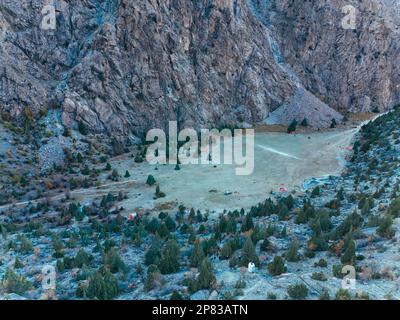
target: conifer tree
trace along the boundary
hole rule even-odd
[[[299,260],[298,247],[298,243],[297,239],[294,239],[291,243],[285,256],[286,260],[290,262],[295,262]]]
[[[221,259],[230,259],[233,253],[231,245],[229,241],[228,241],[226,242],[225,242],[221,250],[220,255]]]
[[[205,256],[202,244],[199,240],[197,240],[194,245],[192,253],[190,259],[190,263],[191,267],[199,267],[202,261],[204,260]]]
[[[275,256],[272,262],[268,264],[268,269],[269,273],[273,276],[277,276],[280,275],[286,271],[286,268],[283,260],[282,257],[278,256]]]
[[[179,248],[177,242],[174,240],[169,240],[166,245],[165,249],[164,249],[160,263],[160,270],[162,274],[169,274],[178,272],[180,267],[179,258]]]
[[[247,266],[250,262],[254,263],[258,268],[260,264],[252,239],[251,241],[251,237],[248,237],[242,249],[242,258],[241,262],[242,266]]]
[[[213,273],[212,265],[210,261],[208,259],[204,259],[201,263],[200,269],[200,273],[197,280],[199,290],[200,289],[211,289],[213,284],[216,280],[215,276]]]

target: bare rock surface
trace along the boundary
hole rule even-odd
[[[399,102],[399,34],[398,3],[394,1],[373,0],[366,3],[351,1],[360,12],[357,30],[345,30],[340,27],[342,1],[311,1],[307,2],[246,0],[155,1],[151,0],[55,1],[57,30],[41,30],[43,6],[51,2],[41,0],[23,1],[3,0],[0,5],[0,112],[21,121],[27,108],[38,118],[42,109],[53,107],[61,110],[61,122],[69,128],[76,128],[80,120],[93,132],[105,133],[117,136],[140,135],[154,127],[165,128],[169,120],[177,120],[180,126],[192,126],[196,128],[257,123],[264,120],[277,109],[296,111],[299,116],[310,115],[309,123],[319,127],[329,125],[332,117],[341,118],[331,108],[340,111],[364,111],[375,108],[387,109]],[[287,123],[284,112],[276,112],[276,122]]]

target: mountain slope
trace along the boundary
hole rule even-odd
[[[186,1],[182,0],[93,0],[74,2],[56,0],[57,30],[40,30],[42,1],[18,1],[4,0],[0,5],[0,106],[4,118],[23,119],[29,109],[37,118],[43,109],[53,107],[60,109],[62,122],[68,127],[76,128],[80,120],[92,131],[121,136],[140,135],[150,128],[165,127],[170,120],[178,120],[180,126],[209,127],[261,122],[280,107],[293,104],[293,100],[304,109],[289,116],[298,119],[316,109],[320,111],[317,117],[309,119],[309,123],[317,127],[329,125],[333,115],[339,122],[342,116],[330,109],[359,111],[374,107],[387,108],[399,98],[394,85],[398,75],[396,61],[397,38],[392,38],[392,29],[386,31],[382,45],[387,49],[384,55],[387,68],[379,73],[373,61],[365,60],[360,70],[349,67],[356,53],[350,49],[340,54],[344,58],[329,63],[321,57],[327,44],[340,31],[330,28],[332,35],[325,40],[325,29],[320,30],[321,20],[313,14],[340,1],[308,2],[303,6],[292,1],[224,0],[213,1],[209,0]],[[311,56],[303,52],[310,40],[303,41],[302,32],[314,35],[321,47]],[[373,42],[366,48],[368,56],[374,55]],[[365,92],[369,92],[363,105],[360,101]],[[300,100],[313,94],[318,98]],[[314,76],[304,75],[305,70],[312,72]],[[277,122],[286,123],[286,119],[278,118]],[[365,30],[364,39],[370,34]],[[326,57],[330,59],[336,51]],[[339,72],[343,67],[347,72]],[[294,112],[299,108],[290,108]]]

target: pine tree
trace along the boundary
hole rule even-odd
[[[82,135],[86,135],[88,134],[88,130],[85,124],[81,119],[78,123],[78,130]]]
[[[295,262],[299,260],[298,247],[298,243],[297,239],[294,239],[291,243],[285,256],[286,260],[290,262]]]
[[[188,217],[190,223],[193,223],[194,222],[196,217],[195,211],[192,207],[191,209]]]
[[[105,300],[109,300],[115,298],[119,293],[119,287],[117,279],[110,272],[106,270],[104,276],[98,271],[89,277],[89,285],[86,293],[88,298],[93,299]]]
[[[354,265],[355,261],[355,242],[351,233],[350,233],[346,236],[345,241],[343,249],[344,247],[344,252],[341,258],[342,265],[343,264]]]
[[[254,225],[251,213],[248,213],[245,218],[245,220],[242,225],[242,232],[245,232],[250,230],[254,228]]]
[[[291,133],[296,131],[297,127],[297,121],[294,119],[289,126],[287,130],[287,133]]]
[[[128,268],[124,262],[118,254],[115,248],[113,247],[104,253],[103,258],[103,262],[106,267],[113,273],[121,272],[125,272],[124,273],[128,271]]]
[[[160,273],[158,267],[155,265],[150,265],[147,270],[147,274],[146,279],[144,285],[144,289],[145,291],[149,291],[155,288],[157,280],[159,279],[160,275]]]
[[[204,259],[201,263],[200,269],[200,273],[197,280],[198,288],[201,289],[211,289],[216,280],[215,276],[213,273],[212,265],[210,261],[208,259]]]
[[[194,245],[190,259],[190,263],[191,267],[199,267],[202,261],[204,260],[205,256],[202,244],[201,243],[199,240],[197,240]]]
[[[156,182],[155,178],[151,175],[148,175],[148,177],[146,183],[147,185],[151,186],[155,184]]]
[[[280,275],[286,271],[286,268],[283,260],[282,257],[278,256],[275,256],[272,262],[268,264],[268,269],[269,273],[273,276],[277,276]]]
[[[126,170],[124,177],[127,178],[129,178],[131,176],[128,170]]]
[[[233,253],[233,251],[230,242],[226,241],[228,242],[225,242],[221,250],[220,254],[220,258],[224,260],[225,259],[230,259]]]
[[[242,249],[242,258],[241,262],[242,266],[246,266],[251,262],[253,262],[258,268],[260,264],[252,239],[251,241],[251,237],[248,237]]]
[[[154,265],[158,265],[160,261],[161,257],[161,249],[160,242],[156,239],[155,239],[148,250],[145,255],[145,264],[148,266],[153,264]]]
[[[174,240],[169,240],[163,252],[162,257],[160,263],[160,270],[162,274],[169,274],[178,272],[180,267],[179,258],[179,248],[177,242]]]
[[[305,127],[308,126],[308,122],[306,118],[304,118],[301,123],[301,126]]]
[[[157,185],[155,195],[156,198],[159,199],[157,198],[162,198],[166,196],[164,192],[161,192],[159,185]]]

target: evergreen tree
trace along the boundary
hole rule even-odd
[[[287,133],[291,133],[296,131],[297,127],[297,121],[294,119],[289,126],[287,130]]]
[[[174,290],[170,297],[170,300],[175,301],[184,300],[182,296],[178,291]]]
[[[248,213],[245,218],[245,220],[242,224],[242,232],[245,232],[250,230],[254,228],[254,225],[253,220],[251,214],[252,213]]]
[[[232,246],[231,248],[231,244],[228,240],[227,242],[225,242],[221,250],[220,254],[220,258],[224,260],[226,259],[230,259],[233,253]]]
[[[126,170],[124,177],[127,178],[129,178],[131,176],[128,170]]]
[[[159,199],[157,198],[162,198],[166,196],[164,192],[161,192],[159,185],[157,185],[155,195],[156,198]]]
[[[268,269],[269,273],[273,276],[277,276],[280,275],[286,271],[286,268],[283,260],[282,257],[278,256],[275,256],[272,262],[268,264]]]
[[[193,223],[195,221],[196,217],[195,211],[192,207],[191,209],[188,217],[190,223]]]
[[[301,126],[305,127],[308,126],[308,122],[306,118],[304,118],[301,123]]]
[[[253,262],[258,268],[260,264],[252,239],[251,241],[251,237],[248,237],[242,249],[241,261],[241,265],[247,267],[250,262]]]
[[[85,265],[89,267],[93,257],[87,253],[85,251],[82,247],[77,253],[74,259],[74,266],[78,268],[82,268]]]
[[[345,241],[343,249],[344,247],[344,252],[341,258],[341,260],[342,264],[354,265],[355,263],[355,242],[353,238],[351,233],[350,233],[346,236]]]
[[[106,267],[113,273],[122,272],[127,272],[128,268],[124,262],[118,254],[115,248],[113,247],[104,253],[103,258],[103,262]]]
[[[382,219],[378,228],[377,229],[377,234],[382,237],[388,238],[392,238],[395,234],[395,231],[392,226],[393,224],[393,220],[390,215],[386,214],[383,219]]]
[[[105,300],[109,300],[115,298],[119,293],[119,288],[117,279],[108,271],[106,269],[104,276],[98,271],[89,277],[89,285],[86,293],[88,298],[92,299]]]
[[[151,186],[155,184],[156,182],[155,178],[151,175],[148,175],[148,177],[146,183],[147,185]]]
[[[204,259],[201,263],[200,269],[200,273],[197,280],[198,288],[201,289],[211,289],[216,280],[215,276],[213,273],[212,265],[210,261],[208,259]]]
[[[311,197],[314,198],[320,196],[321,192],[320,191],[320,187],[318,186],[316,186],[313,190],[311,194]]]
[[[160,242],[156,239],[155,239],[148,250],[145,255],[145,263],[147,266],[152,265],[158,265],[160,261],[161,257],[161,249]]]
[[[297,239],[294,239],[291,243],[285,256],[286,260],[290,262],[295,262],[299,260],[298,247],[298,243]]]
[[[78,123],[78,130],[82,135],[86,135],[88,134],[88,130],[85,123],[81,120]]]
[[[190,259],[190,263],[191,267],[199,267],[202,261],[204,260],[205,256],[205,255],[202,243],[198,240],[197,240],[194,245]]]
[[[149,291],[155,288],[158,278],[159,280],[160,274],[158,267],[155,265],[150,265],[147,270],[147,274],[146,279],[144,285],[144,289],[145,291]]]
[[[180,267],[179,258],[179,248],[177,242],[174,240],[169,240],[166,245],[165,249],[164,249],[160,263],[160,270],[162,274],[169,274],[178,272]]]

